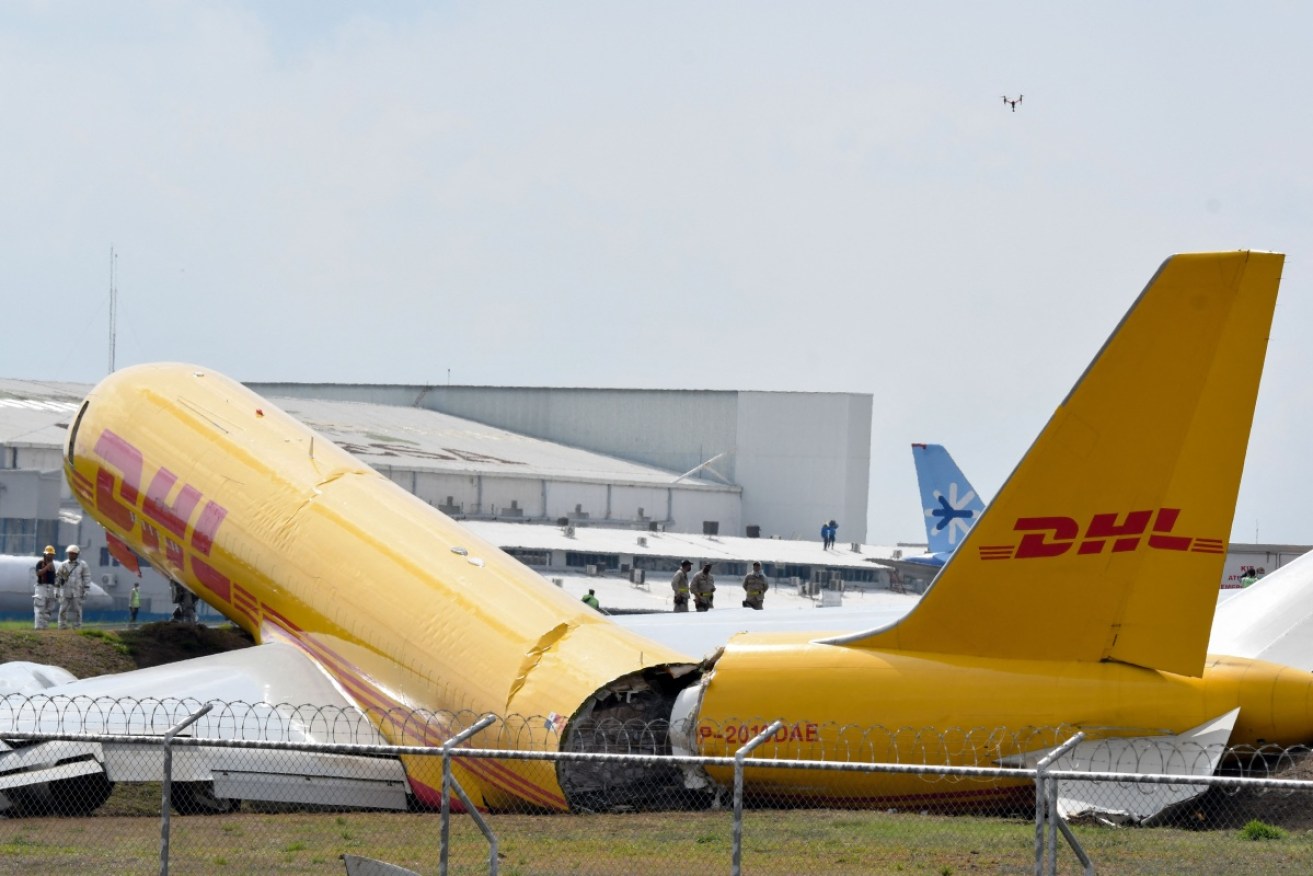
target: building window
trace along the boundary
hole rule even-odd
[[[811,565],[791,564],[773,564],[767,564],[766,574],[773,578],[788,578],[797,577],[804,581],[811,581],[812,569]]]
[[[640,569],[650,572],[673,572],[680,567],[681,558],[651,556],[634,556],[634,568]]]
[[[530,567],[548,567],[550,563],[550,552],[545,550],[538,550],[519,548],[505,548],[504,552]]]
[[[606,554],[567,552],[566,557],[566,566],[572,568],[584,568],[591,564],[612,570],[619,569],[619,557],[615,554]]]
[[[37,552],[36,539],[36,521],[32,519],[16,518],[0,518],[0,553],[11,555],[33,555]]]

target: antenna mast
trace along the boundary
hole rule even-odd
[[[112,374],[115,370],[116,346],[116,310],[117,302],[116,269],[117,256],[112,245],[110,251],[109,317],[108,326],[109,331],[108,344],[108,373]]]

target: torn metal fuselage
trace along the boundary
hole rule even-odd
[[[695,809],[709,806],[717,790],[699,769],[691,778],[679,764],[662,761],[673,753],[687,753],[684,741],[692,715],[680,711],[678,704],[688,699],[686,692],[699,690],[702,666],[691,664],[667,664],[631,672],[603,686],[585,701],[567,723],[560,748],[565,752],[637,755],[644,759],[619,761],[604,759],[560,760],[557,765],[557,779],[573,811],[619,811],[649,809]]]

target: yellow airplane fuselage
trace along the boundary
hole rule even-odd
[[[1239,707],[1231,744],[1292,744],[1313,738],[1313,674],[1271,663],[1220,656],[1210,657],[1202,679],[1116,663],[1054,662],[885,651],[800,641],[786,636],[740,636],[725,649],[706,684],[698,713],[697,746],[702,754],[727,757],[778,717],[785,727],[753,754],[762,758],[995,766],[1001,758],[1053,747],[1080,729],[1093,738],[1178,734]],[[753,790],[790,796],[842,797],[874,804],[893,804],[916,796],[977,801],[985,792],[985,783],[945,784],[943,778],[774,769],[749,771]],[[717,780],[729,781],[730,771],[711,770]],[[1005,791],[1009,783],[989,784],[990,792]]]
[[[183,583],[257,639],[290,641],[319,663],[396,744],[438,745],[485,712],[508,718],[499,734],[478,736],[477,745],[556,749],[567,719],[604,684],[648,667],[689,662],[686,657],[624,630],[237,383],[193,366],[164,364],[127,368],[103,380],[90,395],[70,433],[65,463],[69,482],[89,513],[159,570]],[[475,800],[493,807],[520,801],[547,809],[568,805],[550,767],[520,762],[467,761],[459,775]],[[418,796],[433,804],[441,774],[438,758],[417,758],[406,766]],[[413,719],[411,710],[437,713],[432,720]]]

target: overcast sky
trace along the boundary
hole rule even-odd
[[[110,246],[118,251],[117,365],[183,359],[248,380],[850,391],[875,395],[869,540],[923,540],[909,443],[943,442],[990,499],[1161,260],[1174,251],[1255,248],[1289,253],[1233,538],[1313,544],[1313,449],[1310,269],[1313,259],[1313,5],[1298,3],[603,3],[89,2],[2,2],[0,6],[0,279],[7,331],[0,352],[3,376],[95,382],[107,372]],[[1013,113],[1000,97],[1026,95]]]

